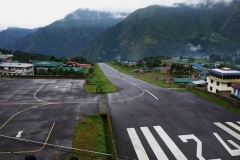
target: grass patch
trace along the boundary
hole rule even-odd
[[[87,92],[92,93],[96,93],[97,86],[93,84],[94,85],[86,84],[83,86],[83,89]]]
[[[99,64],[95,64],[95,67],[94,74],[88,77],[86,81],[87,81],[86,87],[84,84],[84,89],[86,92],[90,91],[92,93],[112,93],[119,91],[117,89],[111,82],[104,74],[98,65]],[[94,87],[92,86],[89,86],[90,83],[90,85],[94,84],[96,87],[95,92],[94,91]]]
[[[153,76],[148,76],[148,73],[142,74],[137,74],[132,72],[132,69],[123,68],[123,67],[116,65],[115,65],[111,63],[106,63],[119,71],[129,75],[131,75],[137,78],[150,83],[166,88],[183,88],[177,85],[172,83],[168,83],[164,81],[156,80],[157,79]],[[159,74],[159,73],[156,73],[158,78]]]
[[[112,154],[112,146],[110,132],[108,127],[107,116],[96,114],[98,115],[92,115],[85,118],[80,121],[77,126],[74,133],[72,148],[76,148],[91,151],[103,153]],[[85,154],[78,154],[72,153],[69,158],[72,157],[77,157],[81,159],[91,158],[90,155]],[[100,155],[101,159],[107,159],[107,157],[101,157]]]

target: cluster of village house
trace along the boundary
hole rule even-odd
[[[193,79],[189,78],[175,78],[173,79],[175,83],[191,83],[195,85],[203,85],[207,86],[207,90],[210,92],[215,93],[223,91],[227,91],[231,92],[231,94],[239,98],[240,98],[240,71],[234,70],[227,68],[223,68],[219,69],[211,69],[207,71],[204,72],[204,75],[198,75],[202,78],[205,78],[205,80],[198,80],[194,81]],[[63,62],[45,61],[33,61],[33,63],[20,63],[12,61],[12,59],[13,55],[4,55],[0,54],[0,75],[4,74],[11,75],[34,75],[34,68],[38,69],[37,70],[41,69],[45,69],[47,71],[50,67],[51,69],[61,67],[64,69],[69,69],[69,67],[72,67],[75,71],[79,71],[86,67],[91,67],[91,64],[81,64],[74,62],[68,62],[65,64],[61,63]],[[171,69],[168,67],[167,67],[160,68],[165,71]]]
[[[75,62],[68,62],[65,64],[61,63],[63,62],[47,61],[34,61],[31,63],[20,63],[17,61],[12,61],[12,59],[13,55],[8,54],[0,54],[0,75],[34,75],[34,68],[36,72],[37,71],[40,71],[38,70],[43,69],[46,71],[51,70],[54,68],[60,68],[60,67],[64,70],[70,70],[70,68],[73,68],[74,71],[81,71],[85,69],[83,68],[90,68],[91,66],[91,64],[82,64]]]

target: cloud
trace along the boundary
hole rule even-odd
[[[68,14],[80,8],[89,8],[90,10],[115,12],[125,12],[130,13],[140,8],[144,8],[151,5],[171,6],[175,3],[184,3],[190,5],[205,4],[209,1],[215,3],[222,1],[227,2],[225,3],[229,3],[233,0],[1,0],[1,4],[0,15],[0,30],[12,26],[31,28],[42,26],[45,26],[57,20],[64,18]]]
[[[200,44],[196,46],[192,45],[194,44],[189,43],[187,47],[187,51],[188,50],[192,52],[196,52],[202,49],[202,46]]]

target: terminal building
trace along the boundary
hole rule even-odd
[[[210,92],[216,93],[220,91],[232,91],[232,84],[239,83],[240,83],[240,72],[235,70],[233,70],[229,68],[224,68],[220,69],[213,69],[209,70],[209,76],[207,78],[208,85],[207,90]]]
[[[34,75],[34,69],[32,64],[24,63],[18,63],[12,62],[12,59],[13,55],[11,54],[2,54],[0,51],[0,75]]]

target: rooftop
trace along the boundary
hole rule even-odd
[[[4,62],[0,64],[0,67],[31,67],[34,65],[27,63],[14,63]]]
[[[213,69],[209,70],[209,73],[214,73],[220,75],[240,75],[240,71],[229,69],[231,68],[224,68],[220,69]]]
[[[62,62],[48,61],[33,61],[33,65],[39,67],[53,67],[58,66],[62,64]]]

